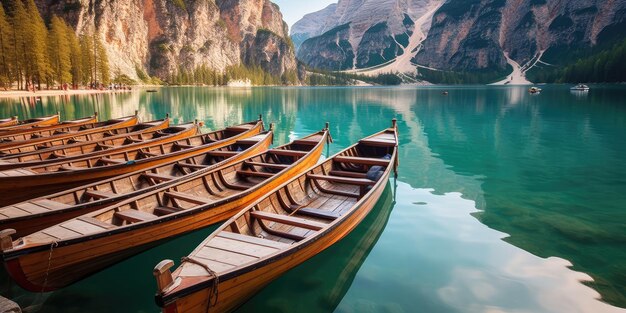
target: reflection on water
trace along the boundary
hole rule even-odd
[[[596,300],[600,296],[609,303],[626,307],[626,233],[623,222],[626,218],[626,144],[626,108],[622,102],[626,88],[617,86],[595,87],[584,97],[571,94],[565,86],[545,86],[541,95],[529,95],[524,87],[445,87],[449,95],[441,96],[441,87],[419,88],[256,88],[246,89],[208,88],[165,88],[150,94],[141,91],[112,95],[43,98],[39,101],[0,99],[0,117],[17,115],[21,118],[61,112],[66,120],[99,112],[102,119],[132,114],[137,108],[144,120],[158,119],[170,112],[175,123],[203,120],[210,129],[255,119],[261,113],[265,121],[276,123],[276,146],[322,128],[328,120],[335,143],[328,150],[333,154],[367,135],[389,126],[390,118],[398,117],[400,149],[398,200],[391,213],[384,206],[355,234],[274,282],[241,310],[253,311],[256,307],[277,310],[360,312],[364,311],[483,312],[609,312],[617,309]],[[156,311],[152,298],[155,287],[150,269],[164,257],[176,260],[190,252],[212,229],[207,229],[182,237],[137,256],[63,290],[39,298],[13,287],[2,288],[2,294],[17,299],[20,304],[43,303],[43,311],[109,312],[120,308],[108,299],[118,299],[126,312]],[[364,231],[381,224],[382,233]],[[389,214],[388,225],[376,221]],[[589,289],[578,280],[588,280]]]

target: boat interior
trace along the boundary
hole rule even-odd
[[[225,139],[234,137],[253,128],[257,124],[243,124],[241,125],[182,139],[177,141],[152,145],[146,147],[138,148],[133,150],[101,155],[65,162],[61,161],[47,165],[0,171],[0,176],[34,175],[47,173],[82,170],[86,169],[119,165],[126,164],[157,157],[164,156],[184,150],[188,150],[211,144]]]
[[[230,145],[202,154],[162,165],[156,166],[144,171],[116,177],[64,192],[42,199],[36,199],[0,208],[0,220],[41,213],[62,210],[86,203],[113,198],[118,196],[143,190],[161,184],[167,183],[174,180],[218,164],[237,154],[263,143],[272,133],[265,132],[256,136],[238,141]]]
[[[384,175],[392,160],[396,143],[395,133],[389,130],[364,139],[354,146],[317,166],[261,200],[244,212],[238,214],[235,218],[230,220],[198,247],[191,255],[194,260],[204,264],[218,272],[230,270],[242,264],[249,263],[288,247],[313,235],[324,228],[329,224],[356,209],[355,204],[381,179],[388,176]],[[193,263],[185,262],[180,272],[179,276],[189,276],[206,275],[206,269]]]
[[[229,197],[238,195],[263,182],[293,164],[313,150],[323,138],[323,131],[283,146],[268,150],[266,152],[232,165],[211,170],[137,198],[130,199],[110,208],[84,215],[24,237],[25,243],[42,240],[60,240],[108,230],[141,222],[146,222],[158,219],[165,216],[202,207],[210,206]],[[231,156],[244,145],[254,144],[261,135],[238,141],[239,148],[235,145],[230,146],[230,150],[212,151],[202,156],[211,159],[217,156],[224,157]],[[196,159],[188,163],[178,162],[175,166],[177,170],[186,172],[197,168]],[[167,179],[167,175],[156,173],[143,174],[147,183],[155,183],[163,179]]]

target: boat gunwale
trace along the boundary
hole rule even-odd
[[[193,131],[195,124],[189,123],[161,128],[162,124],[170,122],[164,119],[161,125],[157,124],[136,132],[117,135],[113,137],[106,137],[99,140],[79,143],[68,145],[61,145],[48,148],[50,149],[32,151],[21,154],[12,154],[0,159],[0,161],[4,161],[8,164],[0,164],[0,171],[8,170],[16,168],[36,168],[56,164],[54,163],[72,162],[80,160],[87,159],[101,155],[105,155],[113,153],[119,153],[128,150],[133,150],[144,145],[151,147],[163,140],[163,145],[174,141],[183,140],[197,135],[199,128],[196,127],[196,134],[177,139],[175,137],[183,135],[187,132]],[[71,155],[63,158],[55,159],[48,159],[32,161],[15,161],[13,159],[45,153],[52,153],[69,148],[73,148],[90,145],[97,145],[101,142],[109,140],[115,140],[148,133],[156,133],[171,128],[180,128],[176,133],[168,133],[163,136],[152,138],[145,141],[132,143],[125,145],[114,146],[113,148],[105,150],[96,150],[85,153]]]
[[[169,181],[159,183],[146,188],[130,192],[131,196],[126,196],[121,200],[117,197],[113,198],[105,198],[90,202],[82,203],[59,210],[49,211],[26,215],[10,219],[10,221],[15,222],[44,216],[52,214],[70,212],[91,206],[102,205],[117,203],[120,205],[127,203],[120,201],[125,201],[131,198],[139,197],[139,193],[153,192],[158,189],[165,188],[176,183],[182,178],[186,179],[195,178],[195,175],[199,175],[206,171],[216,170],[225,166],[229,166],[234,164],[227,163],[216,166],[212,165],[207,167]],[[95,182],[86,186],[78,187],[68,191],[64,191],[51,195],[21,202],[19,203],[38,201],[36,200],[47,199],[60,195],[64,195],[77,192],[84,189],[89,188],[94,185],[101,185],[116,180],[147,172],[163,166],[170,165],[170,163],[165,163],[145,169],[139,170],[126,174],[113,177],[109,179]],[[252,149],[256,148],[264,142],[268,138],[263,138],[248,149]],[[272,131],[266,131],[258,134],[268,136]],[[9,219],[0,220],[0,225],[4,221]],[[170,162],[175,164],[180,160]],[[191,158],[197,157],[198,155],[188,157]],[[88,214],[97,213],[95,211]],[[246,150],[241,152],[246,152]]]
[[[57,248],[62,247],[69,246],[91,240],[98,239],[156,225],[203,212],[213,208],[218,205],[223,205],[226,199],[231,200],[246,196],[250,192],[261,188],[271,182],[266,180],[238,194],[227,197],[217,202],[211,203],[168,215],[155,219],[121,226],[114,229],[101,232],[48,243],[43,243],[36,246],[24,248],[16,250],[13,248],[9,250],[2,251],[1,256],[3,261],[6,262],[16,259],[23,255],[49,250],[52,244]],[[326,136],[313,148],[304,156],[300,158],[288,168],[275,174],[278,174],[293,167],[302,162],[312,155],[318,149],[323,148],[328,137],[329,132],[325,131]],[[132,198],[126,199],[115,205],[118,207],[132,202],[143,196],[137,196]],[[87,214],[92,215],[96,215],[111,210],[111,207],[106,207]],[[223,165],[209,171],[218,171],[228,167],[246,161],[245,160],[232,164]],[[176,182],[176,184],[181,184],[190,180],[198,178],[195,176]],[[266,151],[252,156],[246,159],[247,160],[268,152]],[[174,184],[158,188],[165,190]],[[311,135],[319,134],[321,132],[317,132]],[[152,193],[160,191],[152,190]],[[284,146],[291,144],[290,142]]]
[[[397,131],[393,128],[389,128],[359,140],[366,139],[392,130],[396,136],[396,142],[390,163],[386,168],[381,178],[374,184],[372,188],[357,201],[346,214],[341,216],[328,224],[323,229],[318,231],[313,235],[293,244],[286,248],[260,258],[258,261],[252,261],[246,264],[234,267],[234,269],[218,275],[221,281],[230,279],[253,271],[259,268],[273,263],[290,256],[311,245],[322,238],[327,234],[340,226],[359,210],[371,197],[371,195],[383,188],[389,183],[389,176],[395,165],[398,149]],[[197,246],[199,246],[213,238],[217,237],[219,233],[223,231],[235,220],[240,217],[262,201],[275,194],[292,183],[313,170],[320,167],[329,162],[333,162],[334,158],[358,146],[361,142],[357,142],[332,156],[323,162],[311,168],[304,173],[293,178],[277,187],[245,208],[225,222],[214,231]],[[154,299],[159,307],[164,307],[171,304],[180,298],[190,295],[198,291],[211,287],[216,276],[213,276],[170,293],[157,291]],[[180,269],[183,263],[181,263],[176,270]],[[190,256],[197,248],[189,254]]]
[[[93,124],[104,123],[104,121],[98,121],[98,114],[94,112],[94,115],[84,117],[72,120],[65,121],[61,121],[55,124],[42,126],[38,126],[36,125],[29,128],[20,129],[16,129],[11,132],[11,130],[6,130],[0,129],[0,139],[7,137],[24,135],[36,133],[44,131],[49,131],[67,127],[88,125],[89,124]],[[13,126],[19,126],[18,124]]]
[[[125,161],[125,163],[119,164],[109,164],[101,166],[81,168],[78,168],[66,171],[62,171],[34,172],[30,175],[17,175],[0,177],[0,182],[7,181],[18,181],[35,177],[40,178],[63,178],[69,176],[86,174],[119,169],[129,165],[139,165],[149,162],[161,160],[165,158],[176,157],[182,154],[204,149],[221,142],[221,140],[216,142],[205,143],[189,149],[184,149],[170,153],[166,153],[152,157],[142,159]],[[28,170],[32,168],[45,167],[97,158],[105,157],[109,154],[103,154],[101,155],[96,155],[83,158],[79,158],[66,162],[62,160],[40,166],[24,167],[19,169]],[[227,127],[226,128],[211,132],[177,140],[178,141],[196,137],[201,137],[208,134],[227,131]],[[166,143],[155,143],[154,145],[133,149],[140,150],[156,146],[173,143],[171,141]],[[249,132],[247,130],[226,139],[231,139]],[[259,122],[249,129],[255,129],[260,122],[262,127],[262,121],[258,121]],[[111,151],[114,153],[120,153],[124,151]],[[241,123],[245,125],[250,123]],[[129,164],[126,162],[133,162]]]
[[[39,125],[35,123],[44,123],[54,119],[56,119],[56,122],[46,126],[50,126],[60,124],[60,113],[55,113],[55,114],[47,116],[35,118],[25,119],[27,120],[20,121],[15,125],[5,126],[7,127],[0,130],[0,137],[3,132],[9,131],[14,130],[12,131],[24,130],[26,131],[38,126]],[[28,125],[33,124],[35,125]]]

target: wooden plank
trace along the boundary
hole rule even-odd
[[[95,233],[103,231],[103,228],[77,219],[76,219],[63,223],[58,226],[62,226],[65,228],[79,233],[84,235],[86,234]]]
[[[211,156],[226,157],[231,157],[236,155],[240,153],[239,152],[231,151],[210,151],[206,153]]]
[[[52,210],[58,210],[68,208],[71,206],[69,205],[47,199],[40,199],[38,200],[31,201],[31,202],[44,207],[48,208]]]
[[[277,214],[263,211],[251,211],[250,213],[253,217],[264,220],[273,221],[279,223],[293,226],[313,230],[320,230],[324,228],[326,224],[308,220],[303,218],[299,218],[286,215]]]
[[[251,171],[243,170],[239,170],[235,172],[238,173],[236,174],[243,176],[251,176],[256,177],[269,178],[274,176],[275,175],[274,173],[262,172]]]
[[[42,230],[43,233],[50,236],[54,237],[58,239],[64,239],[79,236],[83,233],[79,233],[70,229],[65,228],[59,225],[55,226]]]
[[[312,217],[331,221],[336,219],[340,217],[341,215],[337,213],[319,209],[314,208],[310,208],[306,207],[308,208],[301,208],[296,211],[296,214],[299,214],[308,216]]]
[[[323,180],[339,183],[355,185],[362,186],[368,186],[376,184],[376,182],[365,178],[355,178],[336,176],[324,175],[310,174],[306,174],[308,178],[314,179]]]
[[[373,165],[388,166],[390,161],[391,160],[385,159],[372,158],[360,157],[338,156],[337,156],[332,159],[336,162],[343,163],[348,163],[368,165]]]
[[[28,215],[30,215],[29,212],[13,206],[8,207],[2,208],[1,213],[9,217],[10,218],[23,216]]]
[[[243,242],[252,243],[250,244],[260,245],[273,248],[280,249],[287,249],[290,245],[283,243],[271,240],[240,234],[235,233],[231,232],[221,231],[217,236],[224,238],[231,239]]]
[[[164,196],[171,198],[182,200],[187,202],[200,205],[209,203],[213,200],[212,199],[201,197],[196,196],[178,192],[173,191],[169,191],[164,193]]]
[[[148,172],[149,173],[143,173],[142,176],[153,179],[157,181],[169,181],[175,179],[175,177],[169,175],[163,174],[152,173]]]
[[[130,210],[120,211],[115,213],[114,216],[132,223],[144,221],[148,220],[152,220],[158,218],[156,215],[149,213],[132,209],[128,209]]]
[[[365,173],[348,171],[332,170],[328,173],[331,175],[336,176],[350,177],[357,178],[366,178],[367,176],[367,174]]]
[[[266,163],[262,162],[244,161],[245,164],[251,166],[258,166],[276,169],[284,169],[289,167],[289,165],[284,164]]]
[[[363,139],[359,141],[360,144],[369,145],[369,146],[386,147],[395,147],[396,145],[396,141],[394,140],[378,139],[371,138],[369,139]]]
[[[99,161],[106,164],[114,164],[112,165],[119,164],[123,164],[127,162],[124,160],[113,159],[107,158],[100,158]]]
[[[96,190],[87,190],[86,192],[85,190],[85,195],[95,199],[102,199],[111,198],[117,196],[115,193],[108,192]]]
[[[179,276],[183,277],[188,276],[205,276],[209,275],[204,267],[191,263],[183,263]],[[197,261],[200,261],[205,264],[214,271],[219,272],[225,271],[236,266],[230,264],[226,264],[219,262],[198,258]]]
[[[305,151],[292,150],[278,149],[271,149],[266,152],[273,154],[287,156],[300,157],[304,156],[309,152]]]
[[[258,259],[258,257],[248,256],[250,255],[241,254],[236,251],[218,249],[216,248],[204,246],[195,254],[196,257],[200,257],[204,259],[213,260],[228,264],[230,264],[238,266]]]
[[[78,217],[77,219],[94,225],[97,226],[107,229],[115,228],[116,226],[105,222],[93,217],[87,216],[81,216],[83,217]]]
[[[183,168],[199,169],[203,169],[209,167],[206,165],[197,164],[183,163],[177,163],[176,165]]]
[[[206,246],[220,249],[225,250],[236,251],[241,254],[260,258],[270,254],[275,253],[278,249],[246,242],[239,241],[221,237],[213,237],[206,245]]]
[[[49,209],[29,202],[22,202],[24,203],[19,203],[14,205],[14,206],[19,208],[32,214],[36,214],[50,211]]]

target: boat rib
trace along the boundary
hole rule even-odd
[[[70,190],[0,208],[0,229],[12,228],[16,230],[16,238],[21,237],[89,212],[117,203],[125,199],[137,196],[158,189],[182,179],[188,178],[199,173],[237,162],[246,159],[267,149],[271,143],[273,136],[271,130],[258,135],[237,141],[232,144],[204,153],[131,173],[75,188]]]
[[[50,194],[89,183],[167,163],[173,161],[182,159],[228,145],[238,140],[259,134],[263,127],[263,122],[259,120],[234,127],[228,127],[221,131],[193,136],[172,142],[155,144],[126,151],[108,153],[69,161],[61,161],[41,166],[20,168],[0,171],[0,194],[6,194],[4,200],[7,205]]]
[[[129,127],[138,124],[138,115],[134,115],[101,122],[91,122],[86,124],[76,125],[69,124],[61,128],[39,131],[32,131],[6,137],[0,143],[0,153],[6,154],[7,149],[14,148],[19,148],[21,152],[31,151],[45,147],[64,145],[73,140],[95,140],[107,136],[115,135],[126,132]]]
[[[10,242],[14,230],[0,231],[0,242],[4,242],[2,255],[5,267],[19,285],[30,291],[48,291],[63,287],[162,241],[227,219],[242,208],[290,178],[304,172],[317,162],[329,137],[326,129],[305,138],[307,144],[293,143],[261,153],[239,162],[202,172],[159,189],[125,200],[118,204],[78,217]],[[232,155],[235,151],[209,151],[208,155],[225,156]],[[161,173],[154,173],[150,178],[161,179]],[[252,144],[255,139],[245,139],[242,144]],[[270,163],[273,167],[263,165]],[[51,245],[54,252],[50,254]]]
[[[174,263],[170,260],[164,260],[156,266],[153,273],[157,281],[158,289],[156,300],[165,312],[228,312],[234,310],[260,289],[278,276],[315,255],[350,233],[368,214],[384,190],[391,172],[397,166],[397,134],[394,120],[393,127],[364,139],[304,173],[293,178],[245,208],[218,228],[192,252],[172,274],[170,270]]]
[[[129,133],[100,139],[95,141],[86,141],[29,152],[17,154],[0,158],[0,171],[15,168],[42,166],[47,164],[59,162],[61,160],[65,161],[122,151],[131,150],[135,148],[173,141],[199,134],[199,127],[192,123],[169,127],[169,118],[165,119],[133,125]]]

